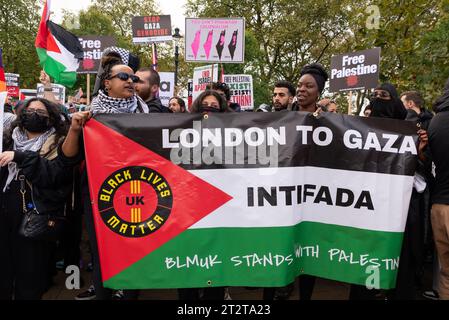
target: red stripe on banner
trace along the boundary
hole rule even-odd
[[[94,219],[101,265],[103,281],[106,281],[138,261],[183,232],[192,225],[211,213],[233,198],[229,195],[132,140],[124,136],[94,119],[91,119],[84,128],[85,146],[90,192],[92,198]],[[98,205],[99,193],[102,187],[103,183],[107,182],[111,174],[125,168],[132,167],[144,167],[155,171],[166,180],[172,195],[172,205],[170,214],[163,225],[156,231],[140,237],[130,237],[114,232],[103,220]],[[124,202],[123,194],[116,199],[114,194],[114,210],[118,201]],[[142,189],[137,185],[139,194],[147,183],[141,183]],[[135,202],[130,201],[131,197],[126,204],[136,206]],[[123,188],[129,192],[131,187],[127,186]],[[140,220],[140,214],[132,218]],[[142,211],[142,217],[149,214]],[[117,194],[121,191],[117,187]]]

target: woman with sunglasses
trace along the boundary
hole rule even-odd
[[[62,151],[62,145],[68,129],[68,122],[64,120],[59,108],[56,104],[41,98],[33,98],[26,102],[23,109],[4,136],[4,150],[9,150],[0,154],[0,261],[0,300],[16,299],[37,300],[42,298],[48,284],[50,254],[53,244],[49,241],[32,239],[20,236],[18,230],[26,211],[35,209],[40,214],[56,215],[60,216],[67,212],[65,205],[72,192],[73,167],[79,159],[66,157]]]
[[[100,88],[98,94],[93,100],[91,105],[91,109],[94,114],[99,113],[148,113],[148,108],[146,104],[135,92],[135,84],[140,81],[139,77],[135,75],[132,68],[122,63],[121,57],[114,55],[110,55],[102,58],[102,64],[103,72],[100,76]]]
[[[123,63],[125,59],[115,52],[110,52],[102,58],[101,65],[102,71],[98,76],[100,80],[98,94],[92,101],[90,108],[93,114],[112,113],[149,113],[148,105],[135,93],[135,84],[140,81],[139,77],[135,75],[133,69],[129,66]],[[112,290],[104,288],[101,276],[99,256],[94,225],[93,214],[91,204],[86,172],[83,172],[82,194],[86,226],[87,231],[90,241],[90,245],[92,253],[93,273],[92,279],[94,284],[87,292],[78,296],[78,299],[85,299],[85,297],[80,298],[80,296],[88,295],[90,299],[105,300],[126,298],[124,299],[136,299],[138,292],[135,290],[128,290],[124,292],[120,290],[113,294]],[[64,153],[71,156],[75,156],[82,152],[81,137],[82,127],[91,115],[86,116],[86,113],[80,112],[74,115],[79,115],[78,119],[72,121],[72,127],[67,137],[64,147]]]

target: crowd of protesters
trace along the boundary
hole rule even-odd
[[[110,290],[103,287],[100,270],[100,264],[84,157],[82,127],[94,114],[109,113],[215,113],[242,112],[240,106],[232,101],[229,86],[224,83],[211,83],[187,109],[184,99],[177,97],[170,98],[167,108],[158,97],[160,81],[158,73],[151,68],[139,68],[136,58],[124,50],[111,49],[104,52],[90,106],[85,95],[77,98],[77,108],[71,103],[62,108],[49,89],[44,91],[44,98],[35,98],[16,104],[13,110],[10,101],[5,104],[3,152],[0,156],[0,258],[0,299],[40,299],[51,286],[56,258],[63,258],[64,266],[81,264],[80,244],[83,224],[88,235],[92,260],[92,283],[88,290],[78,295],[77,299],[138,299],[138,290]],[[426,109],[422,95],[414,90],[399,94],[393,84],[386,83],[379,85],[371,95],[369,104],[364,111],[364,117],[390,118],[416,123],[419,140],[419,161],[405,229],[396,288],[384,293],[357,285],[351,285],[350,299],[376,299],[382,294],[387,299],[416,299],[416,284],[422,277],[424,263],[429,255],[434,257],[436,286],[425,294],[431,298],[449,299],[449,138],[449,79],[442,95],[433,105],[433,113]],[[284,79],[275,83],[271,101],[256,108],[256,112],[309,112],[317,115],[323,112],[339,113],[337,102],[322,96],[329,75],[320,64],[305,65],[296,86]],[[23,215],[32,211],[56,217],[55,224],[65,224],[62,232],[53,240],[36,238],[23,234]],[[225,287],[215,288],[178,289],[179,299],[195,300],[204,299],[220,300],[229,294]],[[311,300],[315,282],[315,276],[301,275],[299,279],[299,296],[301,300]],[[289,299],[295,284],[281,288],[264,288],[262,299]],[[40,79],[46,89],[50,87],[50,78],[42,72]]]

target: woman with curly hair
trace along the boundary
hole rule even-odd
[[[12,124],[10,130],[6,132],[4,140],[4,152],[0,154],[0,255],[2,262],[0,266],[0,299],[33,300],[41,298],[46,289],[50,251],[53,243],[48,239],[35,239],[19,234],[19,227],[26,211],[33,210],[40,215],[59,216],[64,215],[66,201],[72,190],[72,169],[79,159],[66,157],[62,149],[63,142],[69,128],[69,124],[61,114],[57,105],[45,99],[39,98],[34,98],[27,101],[17,119]]]

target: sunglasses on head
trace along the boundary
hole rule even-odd
[[[126,73],[127,72],[120,72],[115,75],[111,76],[109,79],[117,78],[123,81],[128,81],[128,80],[130,77],[133,83],[137,83],[141,80],[140,79],[138,76]]]

